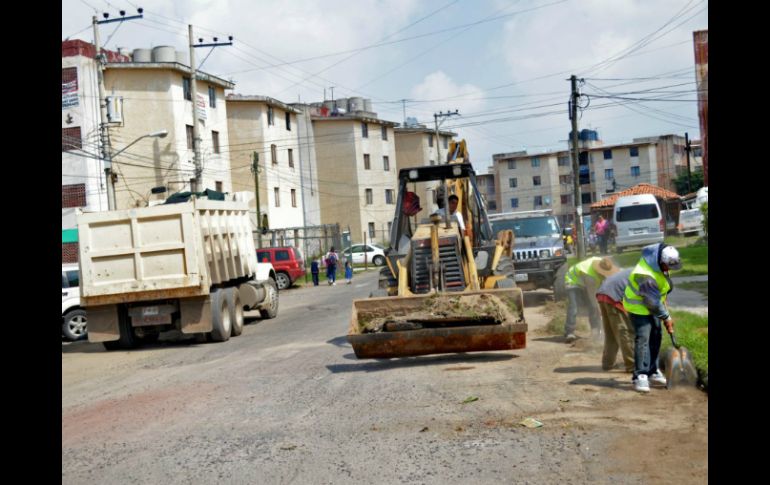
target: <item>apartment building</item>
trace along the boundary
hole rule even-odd
[[[376,242],[388,241],[394,213],[397,191],[397,159],[395,145],[394,127],[399,123],[379,119],[360,97],[347,100],[328,101],[311,105],[311,117],[315,139],[316,157],[318,168],[318,189],[320,196],[321,222],[325,224],[339,223],[343,230],[350,228],[351,242],[363,241],[365,231],[367,239]]]
[[[423,125],[418,125],[414,119],[407,119],[407,124],[403,127],[394,128],[397,165],[397,171],[404,168],[435,165],[439,163],[446,163],[449,142],[458,134],[448,131],[439,131],[438,140],[435,131]],[[438,209],[434,196],[437,182],[422,182],[417,185],[416,193],[420,198],[420,203],[426,215]]]
[[[479,191],[486,202],[487,210],[488,213],[498,213],[494,167],[490,167],[487,174],[477,174],[476,178]]]
[[[232,146],[230,153],[232,188],[234,192],[249,192],[247,199],[253,212],[252,221],[254,229],[263,226],[257,223],[267,217],[269,229],[294,228],[304,226],[302,158],[298,119],[303,113],[298,109],[272,98],[264,96],[234,94],[226,96],[228,132]],[[259,188],[259,220],[256,215],[258,201],[254,195],[257,184]],[[255,153],[258,158],[257,163],[259,181],[255,181]]]

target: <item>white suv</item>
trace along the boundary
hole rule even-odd
[[[72,341],[84,339],[87,335],[87,324],[86,312],[80,305],[79,274],[79,268],[77,264],[62,264],[62,335],[68,340]]]

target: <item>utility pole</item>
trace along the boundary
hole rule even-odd
[[[112,164],[111,149],[108,130],[108,119],[105,88],[104,83],[104,69],[107,61],[106,56],[101,54],[101,45],[98,25],[106,23],[119,22],[132,19],[143,18],[143,8],[137,8],[138,15],[125,17],[125,10],[120,10],[121,18],[109,19],[109,13],[103,13],[104,20],[98,21],[96,16],[92,16],[92,24],[94,36],[95,58],[97,67],[98,89],[99,93],[100,121],[99,129],[100,133],[102,157],[104,161],[104,170],[106,182],[108,209],[113,211],[117,208],[115,191],[112,168]]]
[[[447,118],[453,116],[459,116],[459,111],[455,109],[455,112],[448,111],[447,113],[439,112],[438,114],[434,113],[435,133],[435,143],[437,155],[436,164],[441,164],[439,140],[439,125],[438,118]],[[447,230],[451,227],[449,219],[448,196],[446,186],[443,191],[443,201],[445,221],[445,226]]]
[[[689,139],[687,131],[685,134],[685,148],[687,160],[687,173],[688,179],[687,177],[688,187],[688,193],[692,193],[691,172],[690,158],[691,146],[691,142]]]
[[[573,182],[573,194],[575,206],[575,223],[577,234],[575,238],[576,240],[578,255],[578,259],[582,261],[585,257],[585,249],[584,230],[582,216],[582,201],[579,174],[579,156],[578,133],[577,114],[578,100],[580,96],[577,87],[577,78],[573,74],[570,79],[571,83],[570,114],[569,114],[572,124],[572,160]]]
[[[228,45],[232,45],[233,36],[228,36],[229,42],[217,43],[217,37],[213,38],[214,43],[204,44],[202,38],[199,39],[199,44],[194,44],[193,26],[188,24],[189,47],[190,67],[191,74],[190,89],[192,101],[193,113],[193,142],[195,173],[194,184],[191,192],[200,192],[202,188],[202,165],[200,145],[201,141],[198,117],[196,72],[197,72],[194,49],[202,47],[214,47]]]
[[[406,127],[406,119],[405,108],[405,104],[407,101],[411,101],[408,99],[401,99],[403,112],[403,124],[402,126]]]
[[[262,246],[261,233],[261,214],[259,192],[259,174],[260,170],[259,165],[259,154],[255,151],[253,154],[253,161],[251,169],[254,175],[255,186],[256,206],[256,213],[257,229],[260,234],[258,237],[258,247],[261,248]]]

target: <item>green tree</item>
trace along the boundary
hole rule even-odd
[[[695,192],[699,189],[704,186],[703,174],[702,170],[691,170],[691,183],[692,185],[690,190],[688,190],[688,179],[686,171],[676,177],[673,181],[678,195],[684,195]]]

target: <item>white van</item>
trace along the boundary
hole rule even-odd
[[[638,194],[640,195],[627,196],[618,198],[613,209],[613,222],[617,231],[616,240],[616,247],[619,253],[624,247],[647,245],[664,241],[665,218],[655,197],[651,194]]]

